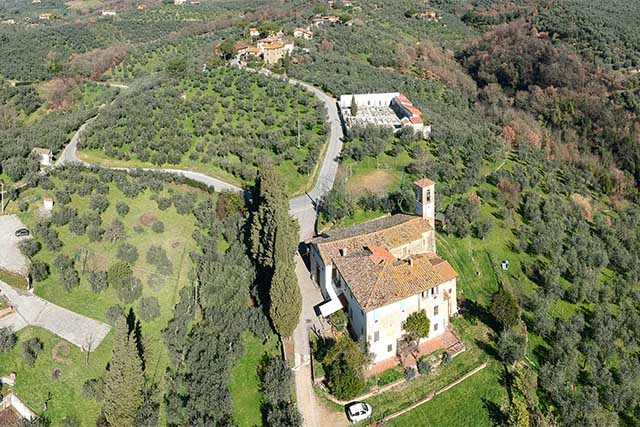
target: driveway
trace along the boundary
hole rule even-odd
[[[78,314],[51,303],[27,292],[15,289],[4,282],[0,280],[0,292],[15,309],[17,312],[0,320],[0,326],[8,326],[17,331],[28,325],[42,327],[71,343],[83,350],[94,351],[112,328],[106,324]]]
[[[28,273],[30,262],[20,251],[18,245],[20,241],[30,238],[31,237],[15,237],[15,231],[21,228],[25,228],[25,226],[17,216],[13,215],[4,215],[0,217],[0,269],[21,275],[26,276]]]

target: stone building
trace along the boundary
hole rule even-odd
[[[445,333],[451,316],[457,313],[457,274],[448,262],[437,256],[434,225],[435,221],[435,184],[426,178],[414,183],[416,199],[416,215],[399,214],[387,216],[357,225],[324,233],[311,242],[310,264],[312,277],[319,285],[326,300],[319,308],[321,315],[327,316],[341,309],[347,310],[350,330],[355,339],[365,338],[369,349],[374,355],[374,364],[397,356],[404,334],[403,324],[410,314],[423,310],[430,321],[430,332],[427,338],[420,339],[419,345]]]

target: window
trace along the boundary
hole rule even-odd
[[[430,190],[426,190],[426,202],[430,202],[431,200],[431,192]]]
[[[434,309],[434,316],[438,316],[439,312],[439,306],[435,306]]]
[[[374,342],[378,342],[379,340],[379,331],[375,331],[377,332],[374,332]]]
[[[437,331],[438,330],[438,326],[440,326],[436,323],[434,323],[434,331]]]
[[[387,351],[390,352],[394,351],[393,350],[393,348],[392,344],[389,344],[387,347]]]
[[[429,293],[428,289],[427,291],[423,291],[421,294],[422,298],[427,298]]]
[[[416,197],[418,202],[421,203],[422,203],[422,190],[420,189],[416,189]]]
[[[408,247],[403,245],[402,250],[403,257],[406,257],[408,253]]]

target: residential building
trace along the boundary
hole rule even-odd
[[[37,157],[41,166],[47,167],[53,165],[53,152],[49,149],[36,147],[32,149],[32,153]]]
[[[141,4],[137,6],[137,9],[140,10],[144,10],[148,7],[144,4]]]
[[[116,11],[112,10],[102,10],[101,15],[104,16],[116,16]]]
[[[278,42],[278,43],[267,44],[262,47],[263,54],[263,58],[266,64],[275,64],[279,62],[285,55],[284,46],[283,44]]]
[[[334,24],[339,22],[340,20],[341,19],[337,16],[333,15],[324,16],[320,15],[312,18],[311,20],[313,24],[313,25],[318,26],[328,23]]]
[[[13,19],[9,19],[1,21],[2,24],[6,24],[11,25],[15,24],[15,20]]]
[[[52,18],[52,14],[50,13],[42,13],[44,14],[40,14],[39,17],[40,20],[50,20]]]
[[[417,18],[425,20],[431,22],[439,22],[441,18],[439,14],[437,12],[433,11],[422,11],[424,12],[420,12],[417,16]]]
[[[258,38],[261,34],[259,30],[257,28],[253,27],[249,28],[249,33],[250,37],[254,38]]]
[[[366,94],[356,94],[342,95],[339,100],[340,111],[346,127],[349,128],[355,125],[365,125],[370,124],[391,127],[396,133],[404,127],[411,127],[425,139],[429,137],[431,132],[431,125],[425,124],[422,112],[412,104],[406,96],[398,92],[390,93]],[[356,115],[352,114],[352,103],[356,104],[357,110]]]
[[[174,5],[184,5],[186,2],[186,0],[174,0]]]
[[[437,256],[434,225],[435,219],[435,184],[426,178],[414,183],[416,199],[415,215],[396,214],[342,229],[329,231],[312,240],[310,252],[311,277],[318,283],[326,300],[319,308],[321,315],[327,316],[341,309],[347,310],[350,330],[356,340],[364,337],[374,357],[373,364],[397,357],[403,347],[405,331],[403,325],[408,316],[422,310],[430,321],[430,332],[428,336],[419,340],[418,344],[428,344],[429,340],[445,333],[451,316],[457,314],[457,274],[448,262]]]
[[[313,32],[308,28],[296,28],[293,33],[294,38],[302,38],[306,40],[311,40],[313,37]]]

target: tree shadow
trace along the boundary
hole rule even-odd
[[[142,370],[144,371],[146,366],[145,365],[144,348],[142,336],[141,322],[136,316],[132,308],[130,308],[128,313],[126,317],[128,328],[128,332],[130,336],[135,340],[136,349],[142,365]]]
[[[495,346],[487,342],[477,339],[473,340],[477,346],[489,356],[494,359],[499,360],[499,356],[495,347]]]
[[[506,414],[502,410],[499,405],[494,402],[484,398],[482,398],[483,406],[488,413],[492,423],[495,426],[502,426],[506,424],[507,418]]]
[[[467,318],[471,320],[476,320],[481,322],[485,324],[495,331],[499,331],[499,324],[491,314],[486,307],[483,306],[472,300],[466,299],[460,302],[462,314]]]

